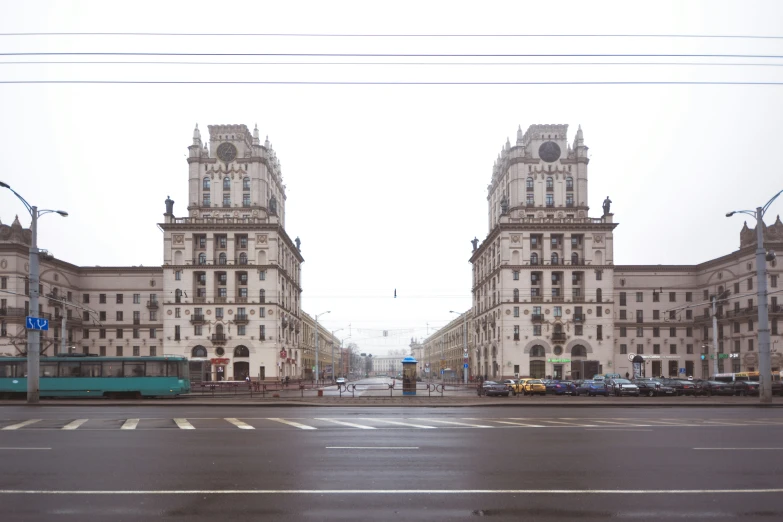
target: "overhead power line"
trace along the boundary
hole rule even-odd
[[[474,82],[444,81],[419,82],[411,81],[259,81],[193,81],[117,80],[0,80],[0,84],[163,84],[182,85],[186,84],[239,85],[495,85],[499,86],[508,85],[712,85],[777,86],[783,85],[783,81],[776,82],[772,81],[644,81],[538,81],[500,82],[478,81]]]
[[[409,57],[432,58],[744,58],[767,59],[782,59],[783,55],[750,54],[676,53],[661,54],[657,53],[197,53],[175,52],[3,52],[0,56],[228,56],[302,57],[369,57],[378,58]]]
[[[55,65],[59,64],[66,65],[105,65],[109,64],[116,65],[259,65],[369,65],[373,66],[380,65],[411,66],[423,65],[428,66],[568,66],[681,66],[737,66],[782,67],[783,63],[711,62],[424,62],[420,61],[404,62],[386,62],[382,61],[366,62],[343,62],[303,61],[289,62],[265,61],[261,62],[211,61],[139,61],[120,60],[116,61],[0,61],[0,65],[29,64]]]
[[[0,33],[0,36],[28,37],[47,36],[173,36],[236,37],[319,37],[330,38],[334,37],[359,38],[505,38],[663,38],[712,39],[783,39],[783,36],[773,35],[730,35],[708,34],[475,34],[465,33],[461,34],[413,33],[388,33],[384,34],[358,33],[194,33],[172,32],[22,32],[14,33]]]

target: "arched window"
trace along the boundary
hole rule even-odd
[[[264,289],[260,289],[259,293],[259,297],[260,303],[265,303],[265,291]]]
[[[532,347],[530,353],[530,357],[544,357],[545,355],[545,351],[544,347],[540,345],[537,345]]]
[[[553,189],[553,178],[551,177],[547,177],[546,180],[546,187],[548,190]]]
[[[180,289],[176,289],[175,292],[175,303],[180,303],[181,301],[182,292]]]
[[[571,261],[572,265],[578,265],[579,263],[579,257],[578,253],[574,252],[571,256]]]
[[[526,188],[529,189],[533,189],[534,187],[534,181],[532,177],[528,177],[526,180]]]
[[[250,179],[249,177],[245,177],[244,179],[243,177],[243,190],[245,191],[249,191],[250,189]]]
[[[219,254],[219,264],[223,265],[227,264],[227,257],[225,252],[223,252]]]
[[[551,256],[551,264],[554,265],[558,265],[559,263],[559,257],[557,253],[552,253]]]
[[[223,190],[230,190],[231,186],[231,181],[229,177],[225,177],[223,181]]]
[[[206,263],[206,254],[204,253],[200,253],[198,257],[198,264],[201,265],[205,265]]]
[[[203,189],[205,190],[209,190],[211,187],[211,181],[209,177],[205,177],[203,180]]]
[[[207,356],[207,350],[204,346],[198,345],[193,348],[191,352],[191,357],[196,358],[206,358]]]
[[[515,303],[519,302],[519,291],[518,289],[514,289],[513,292],[513,300]]]
[[[239,254],[239,264],[244,265],[248,263],[247,253],[243,252]]]
[[[555,324],[554,327],[554,332],[552,333],[558,334],[562,334],[562,325],[560,324]]]
[[[234,357],[249,357],[249,350],[246,346],[242,345],[235,347],[234,353]]]
[[[572,357],[585,357],[587,356],[587,352],[585,347],[581,345],[577,345],[572,348],[571,353]]]
[[[597,289],[596,292],[596,302],[601,303],[602,301],[602,291],[601,289]]]
[[[566,190],[573,190],[573,178],[571,177],[567,177],[566,180]]]
[[[223,327],[221,324],[217,324],[216,327],[215,331],[218,338],[223,335]]]
[[[531,265],[538,265],[538,254],[534,252],[535,253],[531,253],[530,262]]]

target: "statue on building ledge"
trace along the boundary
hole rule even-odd
[[[167,196],[167,198],[165,201],[166,209],[166,213],[165,215],[173,216],[173,209],[174,201],[170,199],[170,196]]]
[[[607,196],[603,203],[603,209],[604,215],[606,215],[610,214],[610,206],[612,202],[609,197],[610,196]]]
[[[501,211],[502,215],[504,215],[508,214],[509,206],[509,201],[506,195],[504,194],[502,198],[500,203],[501,207]]]
[[[476,251],[479,240],[474,236],[474,239],[469,242],[471,242],[473,247],[473,251]]]
[[[277,214],[277,202],[275,196],[270,197],[269,206],[269,210],[270,214],[275,215]]]

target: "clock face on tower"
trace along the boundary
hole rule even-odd
[[[235,146],[230,143],[226,142],[219,145],[216,153],[218,158],[223,161],[227,163],[232,161],[236,158],[237,154],[237,150]]]
[[[555,161],[560,158],[561,153],[561,149],[555,142],[551,141],[547,141],[542,144],[539,149],[539,157],[546,162],[550,163]]]

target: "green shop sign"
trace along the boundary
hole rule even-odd
[[[564,358],[551,358],[546,360],[548,361],[546,362],[557,363],[570,363],[572,359]]]

